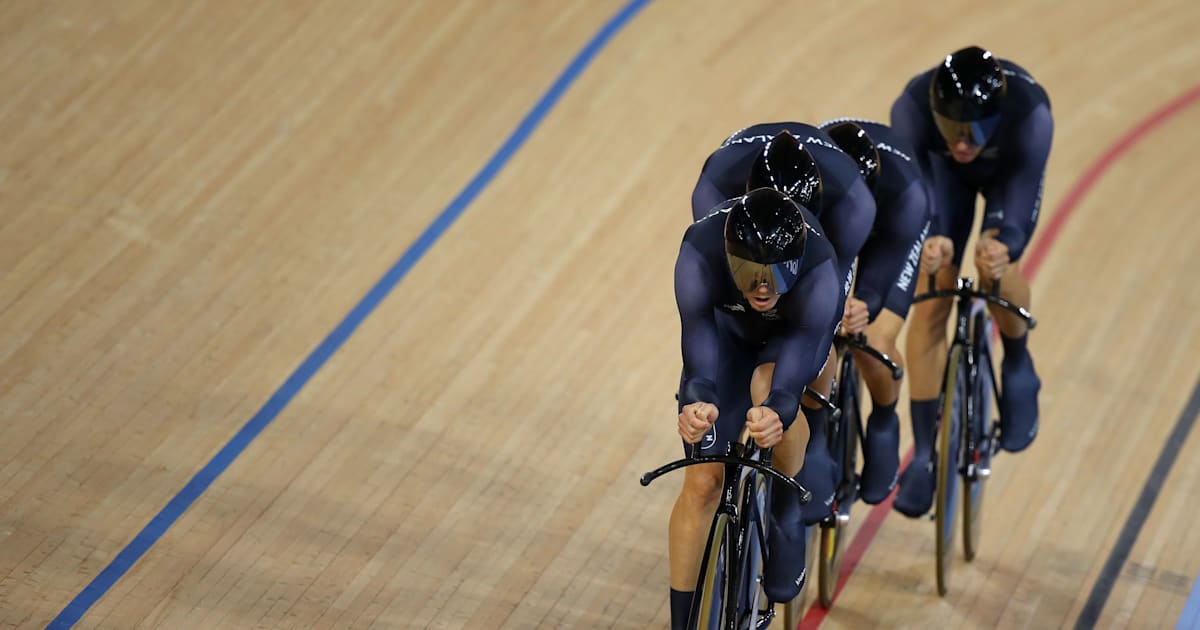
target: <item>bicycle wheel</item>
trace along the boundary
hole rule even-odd
[[[769,534],[769,522],[768,511],[770,507],[771,479],[753,470],[744,470],[740,486],[741,499],[739,503],[744,524],[744,534],[738,537],[741,541],[740,563],[737,573],[737,628],[758,628],[760,618],[766,617],[768,621],[772,613],[769,602],[765,594],[763,575],[767,538]]]
[[[856,498],[857,490],[858,429],[860,425],[859,380],[852,356],[849,352],[842,361],[835,404],[840,409],[839,420],[833,432],[831,446],[835,460],[841,473],[834,518],[820,524],[820,545],[818,573],[819,601],[823,609],[831,606],[836,590],[843,554],[844,541],[851,508]]]
[[[958,478],[959,430],[962,424],[963,410],[965,401],[966,369],[962,346],[954,345],[951,350],[946,370],[942,396],[942,408],[938,426],[935,508],[936,520],[936,570],[939,595],[945,595],[949,585],[953,551]]]
[[[818,587],[819,602],[822,608],[829,608],[832,603],[836,588],[842,557],[842,552],[844,533],[844,528],[835,518],[833,523],[823,523],[819,526],[820,532],[820,544],[818,560],[819,564],[818,577]]]
[[[969,404],[968,425],[972,434],[967,443],[973,445],[973,452],[968,454],[968,461],[973,464],[964,471],[963,520],[964,554],[967,561],[973,561],[979,548],[985,486],[990,473],[991,445],[991,400],[994,390],[992,368],[990,363],[991,321],[982,305],[977,305],[973,318],[973,334],[972,347],[975,375]]]
[[[700,570],[700,574],[692,606],[688,627],[694,630],[723,630],[727,627],[728,615],[728,605],[729,560],[734,552],[735,546],[733,538],[735,534],[729,514],[719,513],[714,516]]]

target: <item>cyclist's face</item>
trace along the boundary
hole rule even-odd
[[[999,125],[1002,117],[997,114],[983,119],[967,122],[950,119],[934,111],[933,118],[954,159],[960,163],[968,163],[976,159]]]
[[[743,291],[743,296],[756,311],[763,312],[767,311],[775,307],[780,297],[768,288],[768,284],[762,284],[753,291],[747,292]]]
[[[947,144],[952,156],[956,162],[963,164],[969,163],[978,157],[983,148],[982,146],[972,144],[964,139],[959,139],[955,142]]]

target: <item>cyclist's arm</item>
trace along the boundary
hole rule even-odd
[[[679,394],[681,406],[697,402],[708,402],[720,407],[716,385],[719,366],[719,345],[714,310],[715,298],[708,266],[698,250],[686,241],[681,246],[675,269],[675,294],[681,322],[681,340],[684,379]]]
[[[913,157],[920,171],[929,205],[931,222],[928,236],[946,236],[949,232],[940,217],[934,201],[931,160],[933,148],[929,147],[926,140],[929,136],[932,121],[925,117],[913,97],[906,92],[899,97],[893,104],[890,115],[891,128],[915,151]]]
[[[828,232],[827,237],[830,241],[837,256],[839,273],[844,284],[843,289],[844,294],[848,291],[851,280],[852,266],[869,235],[876,211],[874,198],[862,178],[856,178],[847,188],[846,193],[835,206],[822,212],[820,220]]]
[[[789,326],[780,340],[781,344],[773,374],[770,393],[762,405],[772,409],[778,414],[786,431],[796,419],[802,394],[806,385],[816,380],[828,357],[836,324],[841,315],[839,311],[841,287],[836,266],[832,259],[809,271],[801,281],[788,295],[790,300],[801,300],[796,304],[788,304],[786,316]]]
[[[721,191],[707,172],[702,171],[692,194],[692,204],[693,220],[698,221],[706,216],[717,206],[726,201],[726,197]]]
[[[1014,130],[1012,141],[1022,148],[1007,176],[999,195],[989,195],[986,207],[983,229],[999,228],[996,239],[1007,245],[1010,260],[1018,260],[1032,235],[1040,208],[1044,174],[1051,146],[1053,131],[1053,122],[1048,106],[1040,105]]]
[[[876,229],[859,254],[857,278],[853,296],[865,303],[872,322],[882,309],[884,299],[893,284],[902,283],[906,289],[911,291],[922,244],[929,228],[929,209],[925,190],[922,181],[916,178],[894,199],[887,202],[885,209],[880,210],[876,220]]]

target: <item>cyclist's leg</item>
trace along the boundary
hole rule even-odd
[[[1031,301],[1031,288],[1027,280],[1021,271],[1020,261],[1014,261],[1001,278],[1000,296],[1011,303],[1029,309]],[[1028,331],[1024,320],[1009,311],[993,305],[989,305],[989,309],[1003,337],[1018,338],[1024,337]],[[981,277],[981,289],[986,292],[991,292],[994,282],[988,277]]]
[[[866,433],[864,437],[864,463],[861,484],[861,498],[869,504],[878,503],[886,498],[895,486],[899,463],[899,421],[895,410],[900,388],[900,382],[893,379],[890,369],[863,353],[856,351],[855,363],[871,395],[872,409],[867,421]],[[903,360],[896,346],[896,341],[905,316],[885,307],[868,327],[866,333],[868,342],[903,367]]]
[[[946,325],[954,302],[948,299],[937,299],[911,305],[907,343],[907,354],[910,397],[914,402],[933,401],[934,407],[942,386],[942,379],[948,350]],[[940,216],[934,219],[933,233],[950,238],[953,243],[953,261],[938,271],[935,282],[938,289],[951,289],[955,287],[973,221],[977,190],[961,181],[950,171],[943,160],[932,160],[931,165],[932,173],[930,194]],[[919,271],[914,295],[920,295],[932,290],[927,274]]]
[[[918,516],[928,512],[932,504],[935,481],[932,457],[938,411],[938,402],[948,349],[946,325],[953,306],[952,300],[927,300],[913,305],[909,319],[906,350],[907,367],[906,372],[909,380],[911,421],[914,450],[911,462],[901,475],[899,483],[900,487],[894,503],[895,509],[908,516]],[[935,279],[938,288],[953,288],[959,273],[957,266],[951,265],[940,269]],[[929,291],[928,278],[923,274],[918,281],[916,291],[918,295]]]
[[[805,558],[806,542],[802,508],[796,496],[786,489],[777,487],[772,495],[768,558],[764,568],[763,590],[771,601],[782,603],[792,600],[799,592],[806,576]],[[800,471],[809,440],[808,424],[798,417],[783,435],[783,441],[773,450],[773,466],[786,474],[794,476]],[[764,363],[756,368],[751,383],[751,397],[756,405],[765,400],[770,391],[774,363]]]
[[[951,300],[929,300],[912,306],[906,350],[910,391],[910,407],[914,444],[914,455],[911,463],[901,475],[900,486],[894,505],[897,510],[909,516],[917,516],[925,513],[931,508],[936,480],[931,457],[938,414],[938,397],[941,390],[948,348],[946,325],[953,305]],[[954,288],[958,276],[964,250],[970,234],[978,191],[952,172],[944,160],[931,160],[930,192],[937,214],[934,232],[950,238],[954,245],[952,264],[943,266],[936,275],[936,288]],[[919,273],[915,293],[919,295],[929,290],[927,274]]]
[[[723,466],[719,464],[686,467],[683,486],[671,512],[669,524],[669,552],[672,628],[683,628],[686,623],[698,577],[706,539],[719,498],[723,479]],[[718,376],[717,393],[720,400],[719,415],[714,427],[701,443],[705,454],[725,453],[730,440],[738,439],[750,401],[747,384],[755,366],[755,351],[739,346],[724,327],[718,326],[719,355],[722,359],[722,373]],[[684,451],[690,455],[691,446],[684,444]]]
[[[819,522],[828,514],[836,489],[836,469],[828,448],[825,433],[825,426],[829,412],[819,407],[809,407],[810,403],[806,398],[802,398],[800,410],[802,417],[797,417],[774,452],[774,464],[776,468],[794,477],[813,494],[812,500],[804,508],[806,521],[810,524]],[[757,403],[765,399],[769,392],[774,362],[762,364],[756,368],[752,382],[752,397]],[[836,367],[835,355],[832,348],[817,380],[809,386],[827,397],[830,393]]]
[[[804,421],[809,429],[805,448],[795,454],[803,461],[796,479],[812,493],[812,500],[803,508],[806,524],[816,524],[830,515],[837,487],[838,471],[830,450],[826,433],[826,426],[830,418],[830,411],[802,397],[801,409]],[[817,380],[810,384],[810,388],[828,398],[831,392],[837,364],[835,351],[831,348],[830,352]]]
[[[672,591],[692,592],[696,584],[704,544],[720,494],[723,476],[723,466],[719,464],[704,464],[685,468],[683,486],[673,508],[669,523],[669,543],[670,579]]]
[[[1001,365],[1001,383],[1000,414],[1001,424],[1000,447],[1011,452],[1021,451],[1030,445],[1037,433],[1039,416],[1038,401],[1040,382],[1026,344],[1028,329],[1023,319],[999,307],[989,304],[989,309],[1000,331],[1004,352],[1004,358]],[[1029,309],[1031,304],[1031,290],[1028,282],[1021,272],[1019,260],[1014,260],[1001,279],[999,295],[1011,303]],[[988,204],[1004,204],[1000,193],[988,191]],[[984,291],[992,291],[992,278],[984,277],[980,279]],[[1035,226],[1031,223],[1028,227],[1030,236]]]
[[[809,425],[801,418],[797,418],[783,436],[782,442],[776,446],[773,452],[773,467],[790,476],[795,476],[801,469],[810,436]],[[751,380],[751,399],[754,405],[760,405],[769,395],[774,367],[774,363],[763,363],[756,368]]]

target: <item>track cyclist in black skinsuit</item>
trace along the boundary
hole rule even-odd
[[[836,324],[841,314],[842,286],[832,246],[821,234],[814,216],[788,196],[768,187],[748,192],[691,225],[684,235],[675,267],[675,292],[681,322],[683,367],[679,391],[678,431],[686,446],[700,442],[704,453],[723,453],[745,426],[761,447],[775,447],[774,466],[793,476],[801,465],[809,435],[805,422],[795,423],[803,389],[817,377],[828,357]],[[722,464],[686,467],[683,486],[670,517],[670,567],[672,628],[683,628],[688,617],[706,537],[722,484]],[[789,601],[804,582],[804,539],[799,502],[788,492],[775,493],[764,591],[774,601]]]
[[[811,125],[797,122],[756,124],[734,133],[706,160],[693,193],[693,216],[705,216],[713,206],[748,189],[763,186],[783,191],[804,207],[813,209],[819,229],[827,236],[835,251],[844,300],[853,280],[854,262],[872,228],[875,215],[875,202],[853,159],[840,150],[825,132]],[[828,415],[826,409],[806,404],[803,409],[810,431],[809,445],[798,481],[813,493],[813,499],[804,508],[805,524],[815,524],[830,515],[836,488],[837,471],[827,446],[824,430]],[[825,395],[829,394],[834,372],[831,360],[818,381],[809,385]]]
[[[929,230],[931,209],[926,189],[911,149],[885,124],[863,120],[839,119],[821,125],[839,147],[856,161],[874,197],[877,208],[873,227],[858,256],[858,271],[853,296],[849,298],[841,330],[847,334],[865,333],[869,343],[902,366],[904,361],[895,343],[912,303],[921,248]],[[866,503],[876,504],[886,499],[895,486],[899,464],[899,420],[895,409],[901,386],[887,367],[865,356],[859,356],[856,364],[871,394],[872,404],[863,445],[864,465],[860,481],[859,495]]]
[[[1054,129],[1049,100],[1041,86],[1021,67],[973,45],[948,55],[939,65],[913,78],[891,108],[892,129],[909,143],[933,196],[934,222],[922,251],[917,294],[928,291],[927,273],[936,272],[938,288],[953,288],[975,214],[976,197],[981,194],[986,202],[982,230],[975,249],[975,263],[984,291],[991,291],[995,279],[1001,280],[999,296],[1028,309],[1031,291],[1018,262],[1035,229],[1039,211],[1044,175]],[[907,344],[915,454],[911,465],[903,473],[894,507],[908,516],[919,516],[930,509],[936,480],[931,457],[937,413],[937,402],[947,351],[945,324],[952,306],[949,300],[933,300],[913,306]],[[999,447],[1012,453],[1028,448],[1037,433],[1039,380],[1026,345],[1027,329],[1023,321],[1002,309],[992,309],[1005,351],[1001,369],[1000,430]]]

